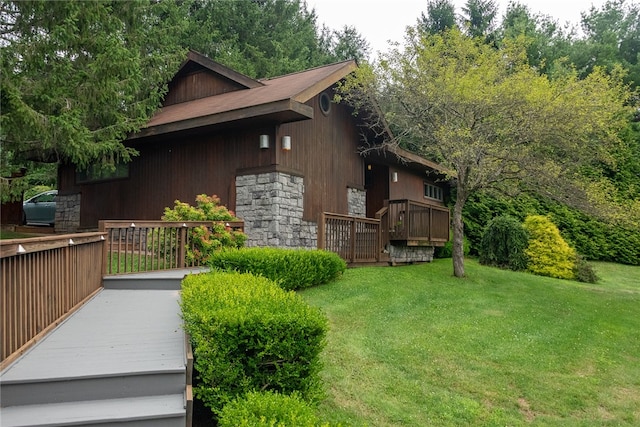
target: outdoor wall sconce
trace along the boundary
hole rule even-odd
[[[392,175],[392,182],[398,182],[398,174],[397,172],[393,172]]]
[[[289,136],[283,136],[282,139],[281,143],[282,145],[282,150],[289,151],[291,150],[291,137]]]
[[[269,147],[269,135],[265,134],[261,134],[259,138],[259,145],[261,149],[268,149]]]

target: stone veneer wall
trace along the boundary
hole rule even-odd
[[[55,233],[74,233],[79,229],[80,223],[80,211],[81,193],[76,194],[62,195],[58,194],[56,198],[55,229]]]
[[[352,216],[366,217],[366,191],[355,188],[348,188],[347,196],[348,198],[348,214]]]
[[[236,216],[244,220],[245,224],[245,232],[248,237],[246,246],[269,246],[295,248],[317,248],[317,223],[302,220],[304,208],[303,204],[304,186],[303,177],[288,174],[280,172],[270,172],[253,175],[236,176]]]
[[[389,252],[391,263],[402,263],[425,262],[430,262],[433,260],[434,250],[434,246],[403,246],[389,245]]]

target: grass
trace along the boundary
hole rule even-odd
[[[548,426],[625,426],[640,425],[640,267],[595,263],[601,282],[589,285],[485,267],[470,259],[466,263],[467,279],[452,278],[451,260],[438,260],[430,264],[401,267],[349,269],[337,282],[299,292],[308,302],[323,309],[330,321],[330,330],[324,356],[324,376],[328,397],[319,407],[321,417],[327,421],[374,426]]]
[[[17,232],[9,230],[0,230],[0,240],[11,239],[18,239],[29,238],[40,237],[48,234],[27,233]]]

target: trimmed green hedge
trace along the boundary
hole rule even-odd
[[[315,427],[320,425],[314,409],[296,394],[289,396],[271,392],[250,392],[243,397],[235,400],[224,406],[221,412],[218,422],[218,427]]]
[[[318,285],[324,284],[336,278],[346,270],[346,262],[335,253],[321,250],[292,249],[261,247],[255,247],[236,250],[227,250],[214,254],[209,261],[209,266],[215,269],[230,270],[266,277],[276,282],[285,290],[296,290]]]
[[[325,344],[328,322],[325,316],[317,309],[310,306],[296,293],[284,290],[267,278],[233,272],[215,272],[188,276],[182,282],[182,311],[186,332],[190,335],[194,349],[194,361],[200,380],[194,394],[217,415],[225,404],[250,391],[259,390],[269,390],[287,394],[299,392],[301,397],[310,402],[318,400],[323,394],[319,374],[321,367],[319,356]]]

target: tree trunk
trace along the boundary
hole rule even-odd
[[[458,184],[456,199],[453,214],[453,240],[452,255],[454,276],[461,278],[465,276],[464,267],[464,226],[462,218],[462,212],[466,199],[464,191],[463,191]]]

